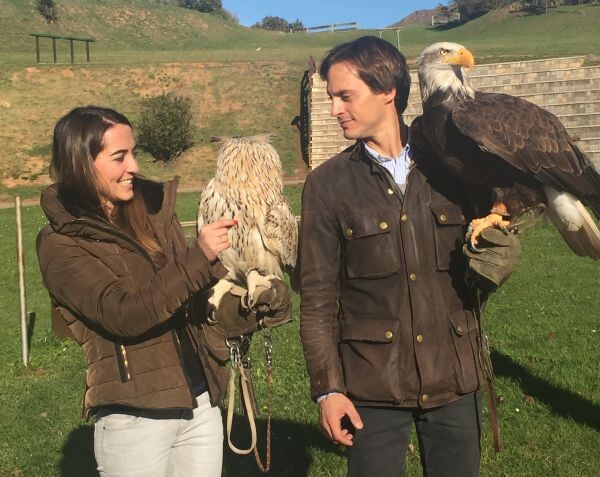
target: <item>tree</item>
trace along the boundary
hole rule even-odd
[[[303,23],[298,19],[291,23],[285,19],[281,17],[277,16],[266,16],[260,21],[253,25],[253,28],[260,28],[268,30],[281,31],[285,31],[305,29]]]
[[[37,8],[40,13],[45,19],[49,23],[54,23],[58,21],[57,7],[54,0],[37,0]]]
[[[179,6],[184,8],[191,9],[205,13],[213,13],[227,20],[235,23],[239,23],[237,16],[224,8],[221,0],[179,0]]]
[[[223,10],[223,8],[221,0],[180,0],[179,5],[184,8],[193,9],[202,12],[208,13]]]
[[[191,121],[191,101],[188,97],[175,95],[177,94],[171,92],[143,100],[140,120],[137,128],[140,145],[151,154],[157,160],[167,162],[175,158],[193,145],[192,139],[194,131]]]

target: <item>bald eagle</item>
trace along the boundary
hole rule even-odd
[[[197,212],[197,227],[199,232],[203,225],[224,218],[236,219],[238,223],[228,231],[231,247],[218,254],[220,259],[228,271],[226,277],[217,283],[209,300],[210,305],[216,309],[223,295],[235,285],[248,289],[247,305],[252,307],[261,290],[271,286],[270,279],[275,278],[283,279],[284,270],[292,277],[296,261],[298,226],[292,209],[283,193],[282,168],[279,156],[270,142],[273,136],[266,134],[255,136],[212,139],[221,145],[217,157],[215,175],[206,186],[201,195]]]
[[[477,219],[472,222],[473,229],[472,242],[475,246],[480,231],[489,226],[510,227],[529,210],[538,216],[546,211],[565,241],[575,254],[600,260],[600,231],[582,203],[589,207],[600,218],[600,175],[591,162],[578,147],[555,115],[527,101],[510,95],[479,92],[471,84],[465,70],[474,66],[473,54],[460,44],[444,42],[434,44],[425,49],[418,59],[418,72],[423,108],[421,123],[423,134],[446,167],[465,182],[491,190],[491,213],[484,219]]]

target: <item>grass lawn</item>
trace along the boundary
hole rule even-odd
[[[553,229],[542,223],[522,234],[523,256],[515,275],[491,298],[486,315],[487,328],[492,343],[504,450],[498,455],[492,451],[487,419],[484,426],[482,475],[515,477],[530,476],[593,476],[600,467],[600,455],[597,450],[600,437],[600,391],[598,377],[600,322],[598,280],[600,268],[597,262],[572,256]],[[0,476],[94,476],[91,426],[79,419],[84,380],[83,360],[78,346],[68,341],[58,341],[50,334],[49,301],[41,283],[34,248],[35,235],[46,222],[39,207],[27,207],[24,212],[27,268],[28,306],[36,315],[31,342],[31,365],[27,370],[21,366],[14,218],[12,209],[0,210],[0,257],[0,322],[4,331],[0,336],[3,359],[0,372]],[[308,381],[298,336],[298,320],[274,332],[273,476],[345,476],[343,450],[327,442],[317,428],[316,406],[309,399]],[[261,476],[251,456],[241,457],[225,450],[225,476]],[[265,402],[265,372],[262,363],[262,341],[259,334],[252,345],[259,402]],[[178,212],[181,220],[193,220],[198,194],[184,193],[179,196]],[[420,476],[418,450],[409,452],[407,477]],[[286,188],[294,207],[298,211],[301,186]],[[245,444],[244,421],[240,418],[237,425],[236,443]],[[263,414],[259,419],[259,431],[263,437],[265,420]],[[299,303],[295,297],[296,318]]]

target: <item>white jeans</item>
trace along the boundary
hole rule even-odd
[[[197,408],[190,412],[181,411],[179,417],[175,416],[168,418],[151,418],[128,414],[113,413],[107,414],[100,412],[97,417],[94,435],[94,450],[99,472],[101,477],[189,477],[193,476],[212,477],[221,477],[223,449],[223,426],[219,407],[211,407],[208,394],[206,392],[197,397]]]

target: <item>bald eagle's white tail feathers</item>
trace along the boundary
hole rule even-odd
[[[600,261],[600,230],[591,216],[581,202],[572,195],[568,193],[558,191],[550,187],[546,186],[544,188],[548,202],[548,215],[565,241],[574,253],[579,256],[586,256]]]

